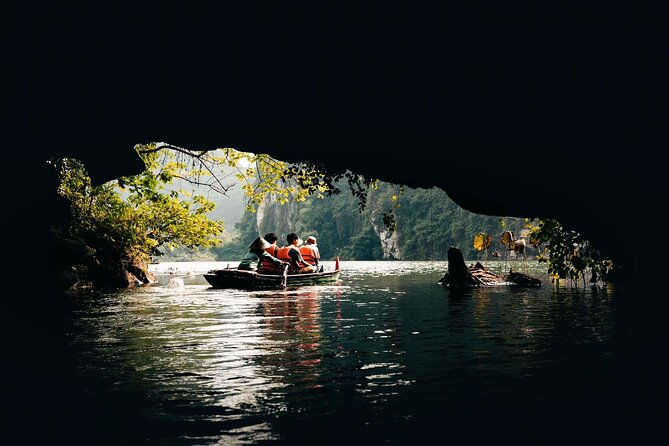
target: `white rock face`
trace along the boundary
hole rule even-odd
[[[383,259],[388,260],[397,260],[401,259],[401,254],[399,245],[398,230],[391,233],[382,225],[373,225],[374,230],[380,238],[383,252]]]

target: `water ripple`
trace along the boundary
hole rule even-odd
[[[325,426],[325,419],[334,419],[363,430],[391,429],[424,417],[431,401],[441,401],[441,410],[455,410],[473,401],[499,398],[536,400],[535,385],[555,379],[557,373],[575,374],[582,366],[601,371],[617,352],[616,339],[623,339],[610,296],[599,293],[579,293],[561,289],[479,289],[452,293],[435,283],[445,270],[446,262],[344,262],[339,284],[272,291],[249,292],[211,289],[199,275],[184,275],[184,288],[165,287],[166,277],[162,277],[160,285],[97,295],[95,299],[72,300],[67,340],[77,361],[77,376],[83,392],[99,404],[109,401],[109,424],[126,419],[128,413],[148,427],[141,431],[147,441],[163,437],[158,433],[168,427],[169,444],[250,444],[269,440],[290,442],[300,438],[298,425]]]

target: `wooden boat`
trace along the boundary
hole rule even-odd
[[[261,288],[279,288],[296,286],[317,285],[331,283],[337,280],[340,272],[339,268],[331,271],[303,274],[289,274],[285,276],[285,285],[283,275],[258,274],[257,272],[251,271],[238,270],[234,268],[227,269],[211,270],[203,275],[209,284],[214,288],[258,289]]]

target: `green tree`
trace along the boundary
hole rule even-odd
[[[555,279],[564,279],[569,278],[575,282],[580,279],[585,282],[587,273],[591,276],[590,281],[605,280],[614,267],[612,260],[603,255],[587,240],[579,233],[564,227],[554,219],[540,219],[533,222],[527,221],[527,226],[530,230],[529,235],[532,244],[542,249],[541,254],[537,257],[540,261],[547,262],[549,274]]]
[[[164,188],[176,175],[185,174],[183,166],[175,165],[156,170],[156,158],[152,153],[142,155],[148,169],[142,174],[97,186],[93,186],[83,164],[76,159],[64,159],[51,162],[58,169],[59,181],[58,194],[69,201],[71,217],[67,228],[55,228],[63,236],[76,238],[95,250],[95,256],[100,265],[99,274],[106,270],[117,277],[123,270],[135,272],[144,266],[161,246],[171,250],[178,246],[188,248],[215,246],[220,241],[217,237],[223,230],[223,223],[209,220],[206,215],[214,205],[200,194],[187,197],[177,191],[164,192]],[[97,277],[104,282],[105,278]]]

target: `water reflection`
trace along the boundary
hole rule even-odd
[[[439,433],[445,424],[450,432],[457,432],[462,421],[473,415],[517,423],[526,408],[541,409],[547,400],[559,400],[588,388],[596,376],[606,376],[628,334],[617,318],[609,290],[585,290],[490,288],[448,290],[436,284],[445,267],[437,262],[347,262],[339,284],[274,291],[251,292],[216,290],[192,278],[182,289],[148,287],[73,301],[67,337],[77,363],[76,380],[86,397],[84,406],[99,412],[94,439],[111,438],[121,444],[148,441],[167,444],[255,443],[270,440],[293,444],[306,441],[340,441],[365,440],[374,443],[410,441],[409,432]]]
[[[280,376],[285,385],[303,385],[308,388],[313,387],[320,387],[319,379],[320,375],[319,366],[322,354],[319,347],[322,336],[322,328],[320,322],[320,299],[319,290],[312,288],[305,288],[297,291],[286,291],[260,299],[256,311],[261,317],[261,323],[263,327],[263,336],[270,341],[273,348],[264,355],[258,357],[258,361],[266,367],[272,367],[274,376]]]
[[[465,313],[469,311],[468,309],[474,295],[476,289],[461,289],[456,288],[448,290],[448,314],[450,318],[460,318]]]

